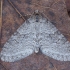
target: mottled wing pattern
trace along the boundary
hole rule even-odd
[[[43,23],[43,27],[40,29],[42,34],[42,38],[40,42],[41,48],[40,48],[43,54],[44,54],[57,60],[64,61],[70,61],[70,42],[68,41],[67,40],[64,36],[65,35],[61,34],[60,30],[59,32],[58,29],[49,21],[45,23]]]
[[[70,61],[70,42],[66,40],[66,39],[63,35],[52,23],[45,18],[41,16],[38,16],[40,17],[34,15],[34,16],[31,17],[20,26],[17,30],[6,43],[3,48],[1,52],[1,60],[4,61],[9,62],[13,62],[19,60],[28,56],[34,52],[36,53],[36,52],[38,53],[40,47],[41,52],[47,56],[48,56],[57,60],[64,61]]]
[[[35,27],[33,26],[35,25],[31,24],[28,20],[24,22],[17,30],[10,38],[5,44],[3,48],[2,47],[1,56],[1,60],[4,61],[9,62],[13,62],[19,60],[28,56],[34,52],[34,45],[35,43],[33,39],[34,33],[35,32],[33,28]]]

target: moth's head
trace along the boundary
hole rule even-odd
[[[39,13],[40,15],[39,10],[35,10],[34,13],[35,15],[39,15]]]
[[[29,21],[33,23],[35,22],[39,23],[37,22],[43,22],[45,18],[43,14],[43,12],[42,14],[39,10],[35,10],[31,16],[30,15]]]
[[[42,17],[41,12],[40,14],[39,10],[35,10],[34,13],[34,15],[36,22],[39,22]]]

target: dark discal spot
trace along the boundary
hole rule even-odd
[[[56,15],[51,11],[48,12],[52,17]]]
[[[32,0],[26,0],[24,1],[28,4],[31,4]]]

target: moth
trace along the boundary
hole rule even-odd
[[[38,53],[39,51],[43,53],[44,55],[48,56],[57,60],[64,61],[70,61],[70,42],[68,41],[67,40],[61,32],[48,20],[43,16],[40,14],[38,10],[36,10],[34,14],[21,25],[17,30],[4,45],[4,47],[3,47],[1,52],[0,53],[1,60],[7,62],[13,62],[24,58],[34,53]]]

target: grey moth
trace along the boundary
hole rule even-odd
[[[55,59],[57,60],[64,61],[70,61],[70,42],[68,41],[67,40],[61,32],[48,20],[44,17],[40,15],[36,14],[37,15],[33,15],[22,24],[17,30],[4,45],[4,47],[3,47],[1,52],[0,53],[0,57],[2,61],[9,62],[13,62],[24,58],[34,53],[38,53],[40,51],[45,55]]]

